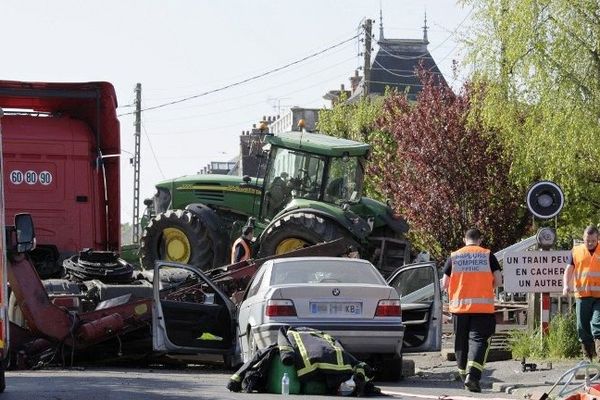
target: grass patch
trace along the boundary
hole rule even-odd
[[[580,347],[580,343],[578,339],[575,314],[573,312],[565,315],[557,315],[553,317],[550,323],[550,327],[549,332],[546,338],[548,351],[548,356],[551,358],[574,358],[581,355]]]
[[[509,344],[513,357],[517,359],[524,358],[547,359],[567,359],[581,356],[580,345],[577,335],[575,314],[571,313],[566,315],[555,315],[550,322],[549,331],[548,335],[541,338],[539,330],[530,331],[524,330],[515,330],[510,332]]]

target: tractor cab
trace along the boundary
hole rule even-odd
[[[261,218],[270,221],[278,214],[294,199],[303,199],[332,204],[338,207],[347,203],[356,204],[362,197],[364,166],[364,159],[368,151],[368,145],[323,135],[292,132],[266,138],[269,144],[269,161],[264,181],[264,198],[261,210]],[[334,138],[336,147],[331,146]]]

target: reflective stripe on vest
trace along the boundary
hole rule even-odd
[[[454,307],[457,308],[463,306],[478,304],[494,304],[494,299],[484,298],[469,298],[467,299],[452,299],[449,303],[450,307]]]
[[[596,278],[600,277],[600,272],[587,272],[584,271],[574,274],[575,278],[578,279],[585,279],[589,277],[590,278]]]
[[[600,297],[600,246],[597,246],[593,254],[591,254],[584,243],[573,248],[574,280],[574,294],[576,298],[587,297]]]
[[[323,334],[323,336],[333,347],[336,353],[336,364],[324,362],[311,362],[311,360],[307,350],[302,340],[302,335],[298,332],[290,330],[287,333],[293,338],[295,343],[298,348],[304,367],[297,370],[298,378],[318,369],[333,371],[345,371],[352,370],[352,366],[349,364],[344,364],[343,353],[343,349],[336,345],[334,340],[329,334]],[[310,333],[314,335],[316,333]]]
[[[494,313],[494,301],[493,274],[491,270],[490,259],[490,250],[478,246],[466,246],[452,253],[451,256],[452,268],[448,286],[449,302],[449,311],[452,313],[482,313],[489,314]]]
[[[240,237],[234,243],[232,247],[231,256],[231,262],[232,264],[238,262],[249,259],[250,257],[251,252],[250,248],[244,239]],[[241,244],[244,249],[244,253],[240,259],[236,261],[235,258],[236,249],[238,244]]]

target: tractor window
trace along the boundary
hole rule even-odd
[[[355,202],[359,201],[362,194],[363,172],[362,165],[357,157],[337,157],[330,160],[329,172],[324,194],[324,200],[331,203],[340,204],[350,202]]]
[[[265,197],[263,209],[263,215],[265,219],[270,220],[287,205],[292,198],[304,198],[318,200],[321,189],[325,162],[323,158],[316,155],[275,147],[271,151],[271,159],[265,179]]]

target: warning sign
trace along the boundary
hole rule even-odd
[[[541,293],[562,292],[562,284],[564,271],[566,266],[571,260],[571,251],[524,251],[520,252],[514,252],[505,254],[503,263],[504,291],[509,292],[537,292]]]

